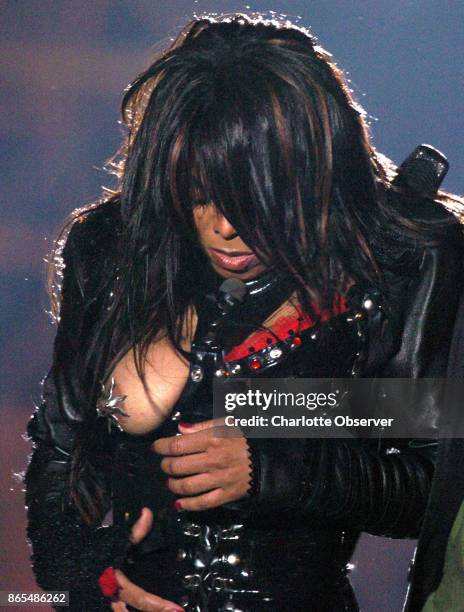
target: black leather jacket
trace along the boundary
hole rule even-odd
[[[44,385],[44,400],[30,421],[28,431],[36,446],[26,476],[26,501],[29,508],[28,534],[33,546],[33,564],[38,583],[46,590],[70,590],[72,610],[108,610],[95,582],[103,569],[125,555],[127,545],[123,514],[134,510],[129,491],[142,491],[136,482],[148,473],[155,484],[138,495],[135,506],[145,502],[164,511],[155,516],[155,530],[123,569],[139,583],[160,595],[181,602],[187,610],[237,610],[277,612],[314,609],[319,611],[357,610],[345,570],[360,531],[395,537],[417,537],[427,501],[434,461],[433,446],[411,446],[406,439],[394,444],[399,452],[389,453],[391,442],[332,440],[248,440],[255,481],[251,497],[235,505],[215,511],[176,514],[169,506],[156,460],[141,451],[146,439],[135,440],[121,433],[109,436],[105,423],[95,421],[105,458],[95,469],[108,488],[107,509],[113,494],[115,526],[95,528],[85,526],[68,494],[67,475],[74,437],[85,429],[75,409],[77,401],[88,401],[77,386],[74,359],[78,339],[91,333],[92,324],[106,306],[102,301],[83,311],[83,293],[107,281],[111,249],[120,227],[119,209],[110,202],[87,213],[83,222],[73,226],[63,253],[66,265],[60,323],[55,344],[53,365]],[[363,309],[362,291],[351,307],[366,319],[361,331],[366,343],[360,348],[360,328],[345,314],[321,326],[319,343],[310,330],[301,334],[302,344],[272,368],[272,376],[348,377],[355,366],[363,368],[358,374],[398,377],[444,376],[450,339],[461,286],[462,234],[459,225],[451,223],[437,246],[424,249],[416,266],[395,277],[395,302],[387,319]],[[209,418],[212,373],[208,371],[199,385],[189,382],[175,410],[185,418]],[[417,202],[424,215],[448,216],[444,210],[427,202]],[[429,402],[426,416],[432,438],[438,416]],[[169,434],[170,421],[155,436]]]
[[[459,568],[445,563],[450,537],[455,521],[464,499],[464,472],[462,468],[464,460],[464,437],[462,431],[463,425],[461,397],[457,394],[458,405],[455,401],[445,405],[445,412],[441,430],[442,439],[439,440],[435,465],[434,477],[413,564],[411,566],[410,586],[404,612],[421,612],[429,596],[439,588],[443,579],[447,580],[451,575],[456,581],[463,579],[459,574]],[[450,353],[447,376],[461,383],[464,377],[464,295],[461,300],[457,315]],[[461,610],[464,604],[457,589],[448,610]]]

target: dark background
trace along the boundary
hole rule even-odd
[[[119,103],[123,89],[153,55],[195,12],[274,11],[310,28],[348,74],[357,98],[369,113],[375,147],[398,163],[418,144],[425,141],[446,152],[452,166],[444,187],[460,193],[464,154],[462,146],[463,39],[464,5],[461,0],[384,0],[274,0],[241,2],[229,0],[211,2],[204,0],[3,0],[0,4],[0,125],[1,137],[0,296],[1,312],[0,375],[2,488],[0,493],[2,566],[0,574],[0,590],[29,590],[35,588],[28,560],[21,486],[12,475],[23,470],[30,447],[20,436],[40,394],[40,381],[49,366],[54,328],[49,317],[45,287],[44,261],[60,223],[71,210],[99,197],[101,185],[111,185],[111,180],[100,168],[120,144]],[[353,579],[364,612],[400,611],[405,590],[405,573],[415,543],[390,541],[366,536],[355,554]]]

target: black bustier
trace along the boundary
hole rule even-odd
[[[167,489],[159,464],[160,458],[146,449],[154,439],[176,434],[178,421],[195,422],[212,418],[212,390],[214,377],[225,374],[218,365],[209,365],[196,359],[195,348],[200,346],[215,312],[212,300],[199,295],[196,306],[199,318],[192,349],[194,355],[189,378],[169,420],[151,436],[135,439],[124,434],[117,462],[115,517],[121,523],[138,516],[141,507],[147,505],[153,509],[155,527],[126,567],[129,576],[148,591],[182,604],[186,610],[198,612],[236,610],[261,612],[305,611],[318,600],[318,611],[357,610],[347,575],[347,566],[359,534],[336,523],[332,524],[315,516],[309,521],[304,509],[284,510],[266,508],[250,510],[249,504],[232,504],[210,511],[177,513],[173,506],[175,498]],[[278,342],[270,334],[268,346],[258,352],[249,347],[249,355],[226,365],[232,375],[276,377],[330,377],[345,378],[355,373],[363,355],[367,317],[359,302],[357,314],[351,310],[299,333],[297,320],[285,339]],[[268,275],[250,284],[251,291],[244,303],[233,311],[221,328],[222,342],[231,346],[240,343],[289,296],[289,289]],[[307,441],[294,440],[296,455]],[[259,370],[248,366],[258,359],[261,365]],[[288,453],[281,460],[289,462]]]

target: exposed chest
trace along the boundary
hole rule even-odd
[[[152,345],[147,355],[145,370],[146,382],[145,387],[137,374],[132,353],[128,353],[116,367],[113,373],[117,387],[116,392],[126,395],[125,408],[129,416],[119,418],[120,424],[130,434],[143,434],[159,429],[165,421],[178,418],[179,414],[196,412],[196,419],[211,418],[212,408],[213,382],[216,377],[272,377],[343,378],[355,375],[362,359],[366,336],[364,332],[364,315],[353,311],[341,300],[335,315],[321,317],[317,323],[291,302],[285,302],[260,325],[247,327],[247,320],[230,318],[222,324],[215,351],[205,351],[205,340],[211,332],[211,321],[206,313],[194,313],[184,337],[182,348],[193,353],[191,363],[177,351],[167,338],[163,338]],[[240,339],[223,348],[229,338]]]

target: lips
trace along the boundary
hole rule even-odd
[[[211,248],[208,250],[216,264],[222,268],[232,271],[243,271],[255,265],[259,261],[257,257],[254,253],[246,252],[237,252],[227,253]]]

